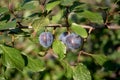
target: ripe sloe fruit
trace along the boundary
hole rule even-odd
[[[66,41],[65,43],[66,36],[68,35],[68,32],[64,32],[59,36],[59,40],[62,41],[65,45]]]
[[[65,41],[67,43],[65,43],[68,48],[69,49],[73,50],[78,49],[81,47],[83,39],[82,41],[82,38],[80,36],[74,33],[70,33],[72,34],[67,35]]]
[[[53,35],[49,32],[42,32],[39,37],[39,41],[42,46],[46,48],[50,47],[53,41]]]

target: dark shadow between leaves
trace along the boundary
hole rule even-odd
[[[28,64],[28,60],[27,56],[23,55],[22,56],[24,60],[25,66],[29,65]]]

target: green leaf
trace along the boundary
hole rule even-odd
[[[8,12],[10,10],[6,7],[1,7],[0,10],[0,14],[3,13],[1,14]]]
[[[107,57],[103,54],[93,54],[92,56],[97,64],[101,65],[101,66],[107,61]]]
[[[0,80],[6,80],[4,76],[5,75],[0,75]]]
[[[90,21],[95,23],[102,24],[103,23],[103,19],[101,15],[98,13],[85,10],[85,11],[79,13],[79,15],[84,17],[85,18],[86,18]]]
[[[72,6],[74,2],[75,1],[77,0],[61,0],[61,5],[66,6]]]
[[[119,51],[115,51],[115,52],[109,55],[108,58],[112,60],[116,60],[120,58],[120,52]],[[119,60],[119,62],[120,62],[120,61]]]
[[[0,44],[2,44],[12,42],[12,37],[8,35],[6,34],[8,33],[2,33],[4,34],[0,35]]]
[[[16,26],[16,21],[13,21],[5,23],[4,21],[0,23],[0,30],[11,29],[15,28]]]
[[[6,21],[0,21],[0,27],[6,24]]]
[[[86,66],[81,63],[79,64],[74,68],[73,69],[74,72],[73,77],[74,80],[91,80],[91,76],[89,71]]]
[[[0,44],[0,48],[4,51],[3,52],[2,60],[4,65],[9,68],[17,68],[18,70],[22,70],[24,66],[24,60],[21,54],[21,52],[14,48],[1,45]]]
[[[20,8],[28,10],[32,10],[36,8],[34,4],[34,1],[31,1],[26,3]]]
[[[59,3],[60,5],[60,1],[54,1],[50,3],[49,2],[46,6],[46,9],[48,12],[58,5]]]
[[[28,63],[26,67],[23,69],[26,70],[34,72],[37,72],[45,70],[45,66],[43,62],[44,61],[42,61],[39,59],[34,59],[30,57],[27,57],[28,61]]]
[[[69,24],[75,23],[79,23],[79,16],[78,18],[77,14],[73,13],[70,13],[68,17],[68,20]]]
[[[66,62],[62,60],[61,63],[63,67],[65,72],[65,76],[68,78],[72,78],[73,76],[73,70],[71,66]]]
[[[81,2],[77,0],[75,3],[74,1],[74,3],[70,8],[70,10],[76,12],[80,12],[87,9],[87,4],[86,4],[83,2]]]
[[[53,46],[51,47],[53,47],[53,51],[58,55],[59,59],[63,59],[65,56],[66,52],[66,48],[65,45],[60,41],[56,40],[53,42]]]
[[[74,23],[72,23],[71,27],[72,31],[73,31],[77,34],[84,38],[86,38],[88,35],[86,29],[85,29],[79,25]]]
[[[61,9],[56,15],[52,16],[52,21],[50,22],[54,23],[58,23],[61,19],[61,18],[63,15],[63,11]]]
[[[40,29],[48,25],[49,23],[49,19],[46,17],[40,17],[40,18],[36,20],[32,23],[33,29],[34,27],[35,32],[39,31]]]

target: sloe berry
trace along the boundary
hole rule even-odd
[[[50,47],[53,41],[53,35],[49,32],[42,32],[39,37],[39,41],[42,46],[46,48]]]
[[[65,41],[66,37],[68,34],[68,32],[62,32],[64,33],[60,34],[59,39],[61,41],[65,44],[66,42]]]
[[[69,49],[73,50],[78,49],[81,47],[82,43],[82,38],[78,35],[74,33],[70,33],[72,34],[67,35],[65,41],[67,43],[65,43],[68,48]]]

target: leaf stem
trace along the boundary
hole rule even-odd
[[[82,51],[79,52],[84,55],[91,56],[92,58],[92,54]]]
[[[66,23],[66,27],[68,32],[71,31],[69,29],[70,25],[68,21],[69,11],[69,7],[67,5],[66,10],[65,19]]]
[[[80,55],[83,55],[81,54],[92,57],[92,54],[82,51],[81,50],[78,54],[77,62],[79,63],[80,61]]]

